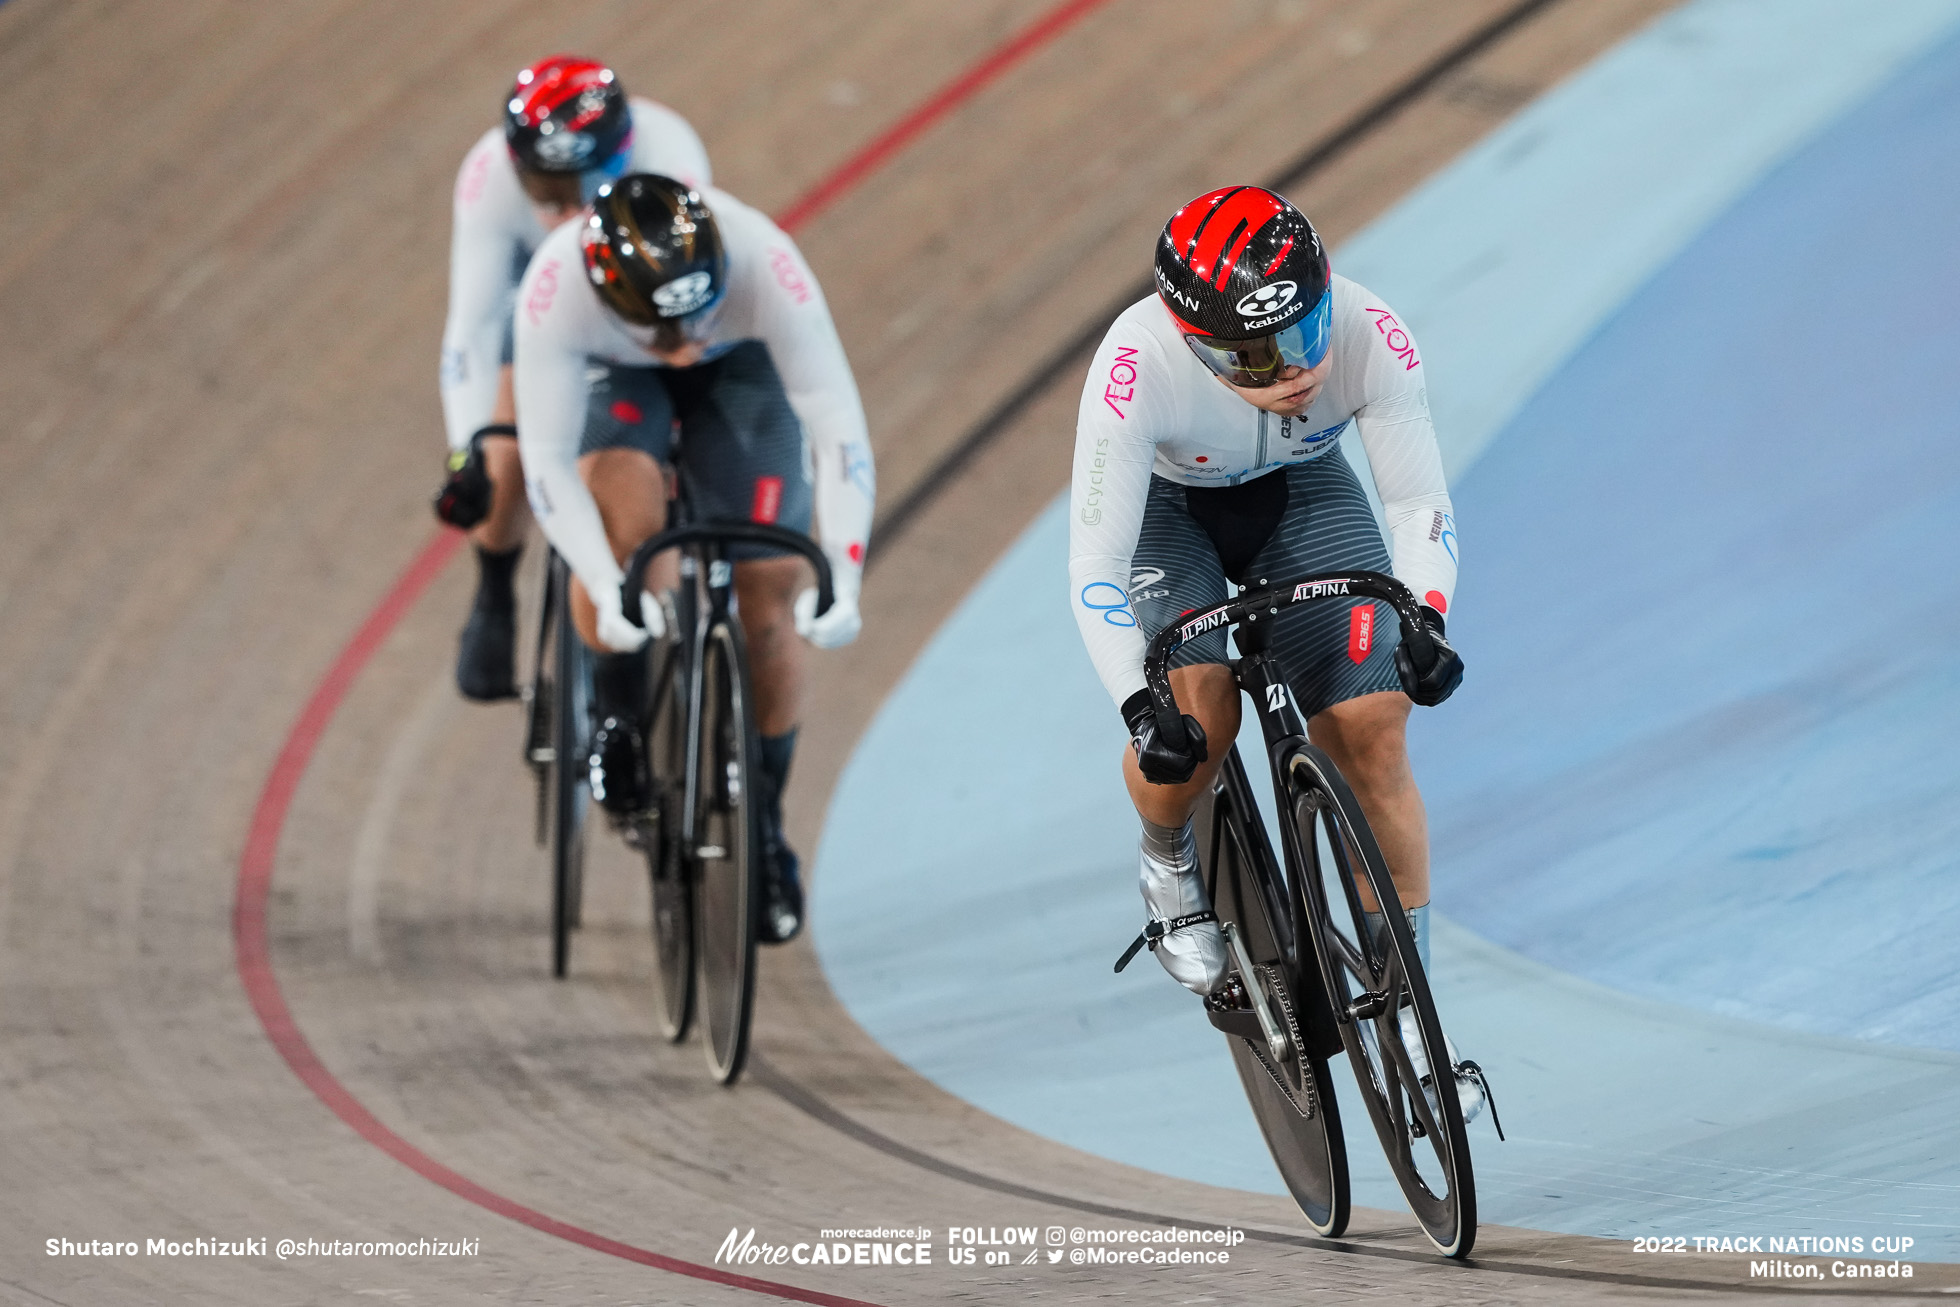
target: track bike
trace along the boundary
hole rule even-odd
[[[571,575],[568,564],[554,549],[547,550],[532,677],[522,692],[526,710],[524,754],[536,783],[534,837],[538,846],[550,848],[552,895],[552,968],[554,977],[563,978],[567,973],[572,931],[580,924],[585,821],[590,802],[588,755],[592,729],[592,654],[575,631],[569,602]]]
[[[698,1009],[708,1067],[719,1083],[732,1084],[745,1062],[753,1004],[756,944],[764,859],[757,723],[744,639],[733,605],[734,565],[727,547],[748,542],[803,555],[817,571],[819,613],[828,610],[834,598],[829,563],[813,540],[785,528],[760,524],[685,523],[643,541],[627,564],[621,597],[625,614],[643,625],[643,585],[654,556],[679,547],[679,579],[662,639],[650,643],[650,694],[642,724],[654,794],[648,809],[627,821],[627,837],[647,858],[652,892],[658,1010],[662,1032],[673,1043],[685,1039]],[[685,497],[676,504],[684,520]]]
[[[1167,660],[1180,645],[1220,627],[1233,627],[1241,657],[1231,666],[1261,725],[1280,819],[1277,857],[1236,744],[1196,814],[1201,867],[1230,955],[1227,985],[1204,1002],[1211,1023],[1227,1035],[1235,1066],[1277,1167],[1314,1231],[1329,1238],[1343,1234],[1351,1212],[1347,1155],[1328,1060],[1345,1052],[1394,1175],[1429,1241],[1446,1257],[1468,1257],[1477,1229],[1472,1163],[1454,1071],[1478,1080],[1502,1137],[1483,1071],[1473,1062],[1452,1063],[1426,979],[1391,877],[1357,799],[1328,756],[1310,743],[1268,639],[1275,618],[1290,605],[1365,597],[1389,603],[1413,652],[1425,651],[1431,638],[1408,589],[1385,573],[1324,573],[1248,590],[1228,601],[1187,614],[1150,640],[1144,669],[1159,733],[1175,749],[1188,738],[1168,679]],[[1165,926],[1154,921],[1117,966],[1121,968]],[[1404,1011],[1411,1014],[1416,1050],[1406,1042]],[[1446,1069],[1441,1076],[1422,1075],[1421,1067]]]

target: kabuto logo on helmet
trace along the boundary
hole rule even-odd
[[[1260,187],[1240,186],[1219,189],[1194,199],[1173,213],[1156,245],[1155,270],[1162,300],[1186,333],[1226,340],[1243,340],[1280,330],[1314,308],[1327,289],[1330,272],[1321,244],[1309,221],[1283,197]]]
[[[540,159],[564,170],[573,170],[583,164],[594,153],[596,143],[589,134],[577,131],[552,131],[550,123],[546,125],[534,148]]]
[[[684,316],[704,306],[712,295],[712,275],[706,271],[696,271],[682,276],[655,289],[651,298],[656,309],[661,316],[670,318]]]
[[[1238,313],[1247,318],[1258,318],[1283,311],[1293,300],[1297,293],[1297,283],[1290,281],[1283,281],[1262,287],[1241,299],[1235,307]]]

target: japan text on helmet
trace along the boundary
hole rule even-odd
[[[1236,385],[1269,385],[1287,363],[1313,368],[1326,356],[1331,315],[1330,266],[1319,237],[1308,220],[1283,197],[1258,187],[1227,187],[1202,195],[1174,212],[1156,246],[1155,273],[1158,293],[1201,362]]]
[[[599,63],[569,55],[554,55],[520,71],[505,105],[504,130],[511,154],[521,169],[541,173],[575,174],[599,168],[622,153],[633,129],[629,106],[613,72]]]
[[[679,181],[658,174],[632,173],[599,190],[580,236],[587,275],[603,303],[622,320],[640,326],[663,326],[703,313],[721,301],[727,284],[727,256],[716,221],[700,195]]]

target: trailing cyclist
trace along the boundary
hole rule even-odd
[[[821,290],[795,245],[767,216],[722,191],[657,175],[631,174],[600,190],[588,215],[546,237],[519,287],[515,358],[518,427],[532,510],[575,574],[573,616],[583,639],[600,653],[594,673],[596,733],[591,760],[592,791],[614,815],[634,814],[651,798],[638,712],[646,697],[644,645],[666,622],[660,602],[642,605],[652,632],[634,625],[623,613],[621,561],[666,524],[668,493],[663,466],[671,464],[696,521],[772,523],[816,535],[834,572],[836,603],[819,617],[805,562],[762,546],[733,545],[735,590],[757,701],[767,877],[761,938],[777,943],[797,933],[803,915],[796,857],[782,838],[780,809],[807,675],[802,639],[823,649],[846,645],[859,633],[858,593],[874,495],[873,463],[859,393]]]
[[[1222,629],[1189,641],[1171,658],[1171,680],[1190,739],[1182,751],[1159,737],[1144,683],[1146,640],[1182,615],[1228,598],[1227,581],[1240,588],[1317,572],[1357,569],[1391,572],[1419,598],[1436,648],[1420,666],[1402,645],[1394,617],[1369,600],[1294,606],[1277,617],[1271,641],[1310,736],[1350,781],[1377,836],[1427,967],[1429,866],[1426,818],[1407,755],[1405,729],[1411,703],[1437,704],[1455,688],[1463,666],[1442,636],[1458,569],[1455,523],[1428,407],[1423,361],[1409,329],[1379,297],[1333,272],[1313,225],[1283,197],[1257,187],[1228,187],[1200,196],[1173,213],[1155,247],[1156,293],[1125,309],[1103,338],[1079,406],[1070,506],[1070,603],[1089,654],[1132,735],[1122,768],[1142,823],[1141,880],[1155,955],[1177,981],[1206,997],[1225,982],[1228,953],[1199,872],[1191,817],[1238,733],[1241,706]],[[1385,510],[1389,541],[1339,444],[1355,427]],[[1466,1119],[1482,1107],[1475,1080],[1458,1078]]]
[[[471,532],[479,564],[479,586],[461,639],[456,674],[463,696],[484,701],[514,697],[515,573],[528,523],[515,429],[511,360],[517,285],[533,252],[550,230],[579,213],[601,185],[631,171],[660,172],[697,187],[712,182],[709,160],[696,132],[681,115],[648,99],[626,96],[613,72],[596,61],[556,54],[522,69],[505,100],[502,128],[487,130],[465,157],[454,188],[449,305],[442,347],[441,392],[450,453],[450,472],[436,500],[439,517]]]

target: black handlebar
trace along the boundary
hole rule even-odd
[[[827,612],[834,602],[833,578],[829,561],[815,541],[800,533],[772,525],[749,523],[695,523],[667,529],[647,539],[635,550],[627,565],[621,591],[622,610],[637,626],[645,627],[642,599],[645,573],[654,556],[670,548],[699,541],[756,543],[784,549],[800,554],[812,563],[816,573],[818,593],[817,616]]]
[[[1272,615],[1291,604],[1339,598],[1368,597],[1388,602],[1398,614],[1402,638],[1420,663],[1426,663],[1434,648],[1428,628],[1420,616],[1418,603],[1407,587],[1390,575],[1370,571],[1318,573],[1280,584],[1247,590],[1227,602],[1193,612],[1157,633],[1147,647],[1144,670],[1160,738],[1173,749],[1184,751],[1187,741],[1181,714],[1170,685],[1166,663],[1176,648],[1213,630]]]

